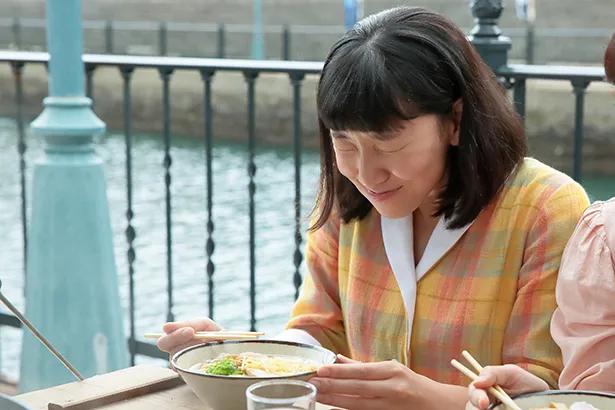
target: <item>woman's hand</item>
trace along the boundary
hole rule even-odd
[[[317,387],[317,399],[320,403],[331,406],[354,410],[389,410],[415,408],[422,408],[416,401],[417,392],[420,392],[421,385],[426,379],[418,375],[405,366],[396,361],[369,363],[356,362],[338,354],[338,363],[319,368],[317,377],[308,380]]]
[[[526,393],[548,390],[550,388],[545,381],[515,365],[505,365],[501,366],[487,366],[481,372],[478,379],[470,384],[468,392],[469,396],[469,401],[466,406],[466,410],[486,410],[491,403],[491,401],[487,393],[487,389],[495,385],[499,385],[509,396],[515,396]]]
[[[184,322],[171,322],[163,325],[163,330],[166,335],[160,338],[157,343],[160,350],[167,352],[172,356],[177,352],[187,347],[205,343],[205,341],[193,339],[195,332],[212,331],[219,331],[223,329],[209,318],[202,318],[200,319],[195,319]]]

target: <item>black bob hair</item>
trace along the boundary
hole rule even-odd
[[[436,216],[445,216],[449,228],[460,228],[472,222],[502,187],[506,179],[527,153],[524,125],[505,90],[460,29],[452,22],[441,15],[423,8],[400,6],[365,18],[348,31],[332,48],[325,62],[317,87],[317,108],[319,120],[321,159],[321,172],[316,204],[313,213],[316,217],[310,229],[315,230],[323,226],[334,212],[345,223],[364,218],[372,210],[372,205],[336,167],[330,131],[348,130],[381,133],[394,130],[403,121],[425,114],[436,114],[442,118],[450,118],[455,103],[460,99],[463,105],[459,127],[459,145],[450,147],[447,156],[448,181],[438,197]]]

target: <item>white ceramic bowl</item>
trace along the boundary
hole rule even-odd
[[[541,408],[547,408],[551,402],[563,403],[568,406],[578,402],[584,402],[589,404],[600,410],[611,410],[615,409],[615,395],[606,393],[583,391],[575,391],[555,390],[522,395],[512,399],[521,409],[526,410]],[[491,407],[492,410],[509,410],[505,405],[501,404]]]
[[[187,348],[175,354],[171,361],[172,365],[191,389],[212,410],[245,410],[247,406],[245,393],[247,388],[254,383],[266,380],[283,379],[307,380],[315,375],[315,371],[289,376],[260,377],[211,375],[189,370],[192,366],[198,363],[218,357],[221,353],[236,354],[244,352],[250,352],[273,355],[296,356],[311,360],[321,365],[336,363],[337,358],[334,353],[326,349],[310,345],[291,342],[267,340],[253,340],[249,341],[225,341],[208,343]]]

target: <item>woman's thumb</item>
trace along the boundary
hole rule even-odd
[[[485,367],[480,373],[478,378],[473,383],[476,388],[482,389],[486,389],[493,386],[493,385],[497,384],[497,375],[495,370],[491,367]]]

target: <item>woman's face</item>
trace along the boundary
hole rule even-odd
[[[379,134],[351,131],[331,131],[337,166],[341,174],[348,178],[371,203],[381,215],[390,218],[401,218],[412,214],[417,208],[426,206],[426,212],[433,212],[433,196],[446,182],[446,168],[447,152],[450,145],[458,145],[458,121],[442,120],[437,115],[423,115],[411,120],[404,121],[401,128],[391,133]]]

